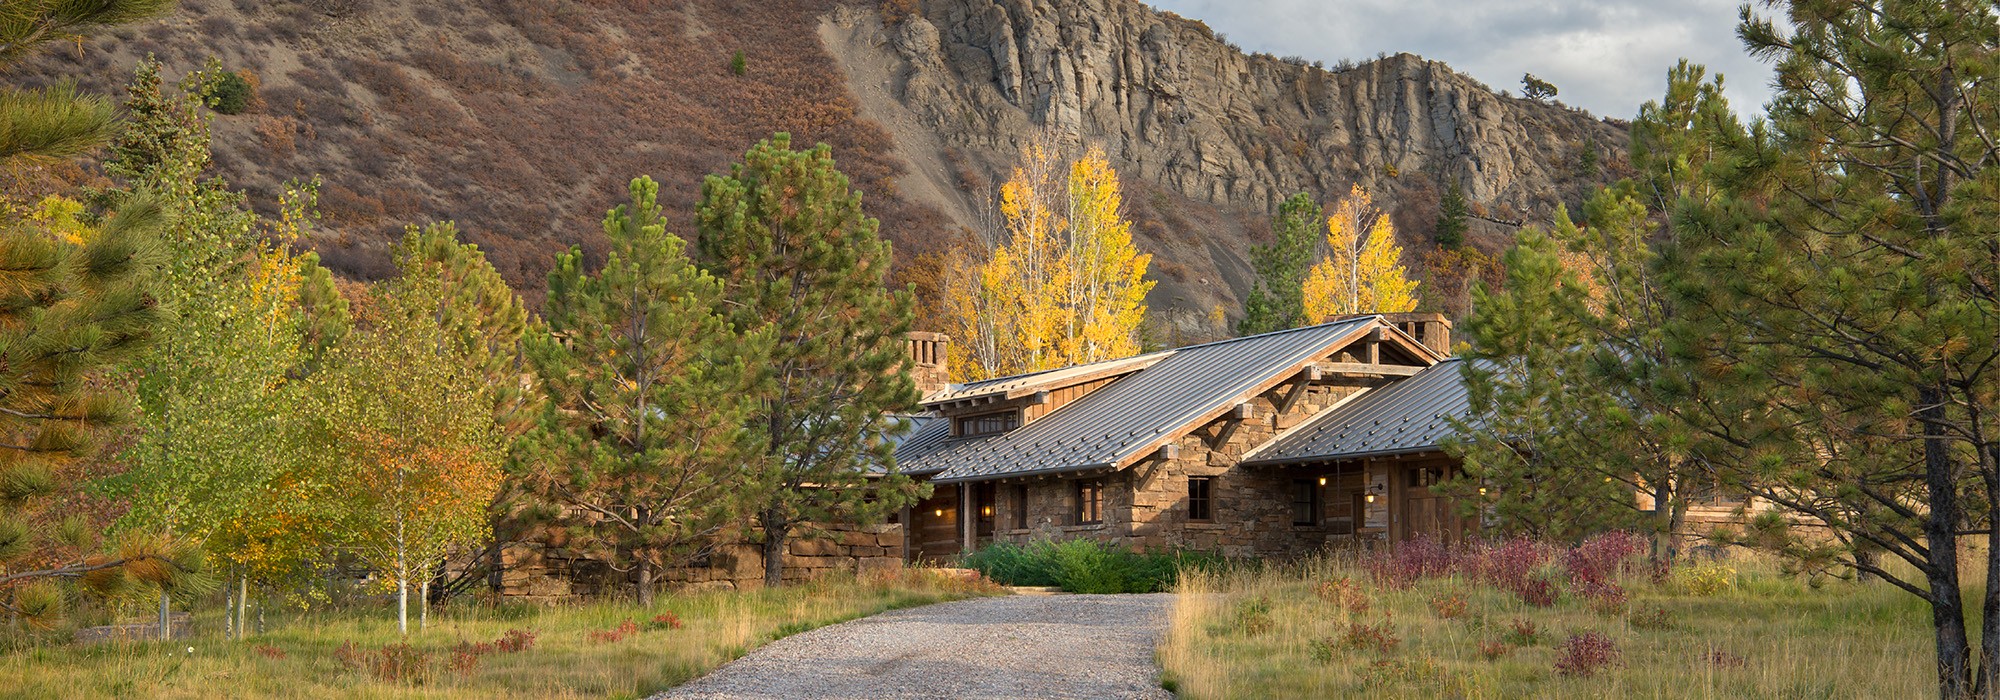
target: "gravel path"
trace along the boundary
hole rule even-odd
[[[1172,594],[1104,595],[1006,596],[959,601],[889,612],[800,634],[774,642],[699,679],[650,699],[828,698],[877,699],[904,698],[1172,698],[1158,684],[1153,652],[1164,630]]]

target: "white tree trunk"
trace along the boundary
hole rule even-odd
[[[246,639],[248,630],[247,621],[247,572],[239,577],[239,590],[236,598],[237,608],[235,618],[237,627],[235,636],[239,640]]]
[[[431,578],[427,575],[421,586],[420,591],[419,610],[420,608],[419,625],[419,631],[427,630],[428,616],[428,594],[431,584]]]

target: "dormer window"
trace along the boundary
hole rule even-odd
[[[1004,433],[1019,426],[1020,414],[1014,410],[1003,411],[963,416],[956,419],[956,434],[961,437],[972,437]]]

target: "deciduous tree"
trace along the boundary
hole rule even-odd
[[[1402,263],[1402,252],[1389,217],[1374,208],[1371,195],[1356,184],[1327,220],[1327,255],[1309,270],[1302,289],[1306,322],[1319,323],[1340,314],[1408,312],[1416,308],[1418,283],[1410,278]]]

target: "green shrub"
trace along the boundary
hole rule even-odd
[[[1163,591],[1173,585],[1183,568],[1206,568],[1218,565],[1223,561],[1219,556],[1195,552],[1137,552],[1125,547],[1105,545],[1094,540],[1076,539],[1059,542],[1035,541],[1024,546],[1010,543],[996,543],[968,555],[962,563],[1001,584],[1019,586],[1056,586],[1073,593],[1142,593]]]
[[[733,74],[740,76],[744,75],[747,71],[747,61],[744,52],[740,51],[736,51],[731,58],[730,69]]]
[[[208,88],[208,97],[211,108],[218,113],[229,115],[240,114],[248,108],[254,92],[250,82],[238,72],[218,72]]]

